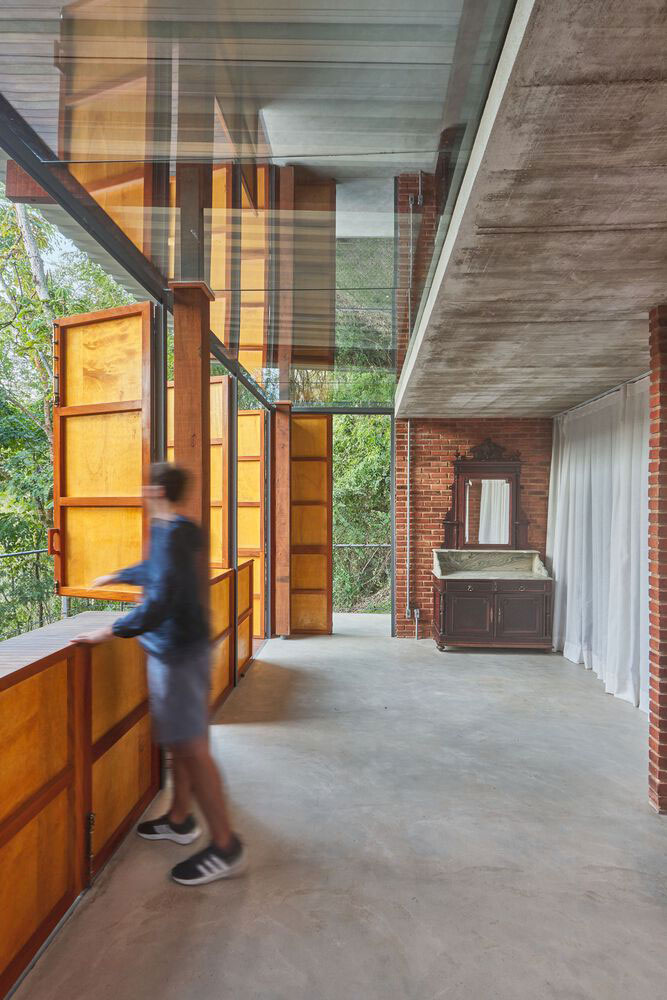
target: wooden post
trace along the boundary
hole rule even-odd
[[[278,370],[278,397],[282,400],[289,400],[291,362],[293,341],[294,261],[294,167],[280,167],[278,174],[277,211],[276,234],[278,291],[277,296],[277,330],[276,363]]]
[[[273,445],[272,466],[274,485],[273,563],[274,583],[273,589],[274,627],[275,634],[288,637],[291,633],[291,402],[278,402],[272,415],[273,419],[272,440]]]
[[[215,298],[205,282],[170,282],[174,295],[174,458],[191,476],[190,488],[182,506],[182,512],[200,525],[204,536],[204,552],[206,556],[202,570],[208,587],[208,566],[210,515],[210,319],[210,302]]]

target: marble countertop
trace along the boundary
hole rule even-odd
[[[544,581],[546,579],[551,579],[543,574],[527,571],[500,569],[502,570],[495,570],[458,571],[440,574],[440,579],[508,579]]]
[[[469,549],[433,549],[433,572],[439,579],[505,579],[538,580],[550,579],[538,552],[534,550],[488,549]]]

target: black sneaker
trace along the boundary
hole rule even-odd
[[[183,885],[199,885],[208,883],[219,879],[230,878],[240,875],[245,871],[247,864],[247,858],[245,850],[240,840],[234,835],[232,844],[229,849],[224,852],[212,844],[175,866],[170,873],[173,880]]]
[[[182,845],[190,844],[202,834],[195,818],[190,814],[181,824],[171,823],[168,813],[153,820],[142,822],[137,827],[137,834],[147,840],[169,840]]]

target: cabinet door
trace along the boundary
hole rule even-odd
[[[458,592],[448,590],[446,597],[446,630],[447,636],[453,639],[467,639],[473,642],[490,640],[493,636],[493,594]]]
[[[496,638],[506,640],[513,640],[520,642],[542,638],[544,634],[544,620],[545,598],[544,593],[509,593],[496,595],[496,627],[495,632]]]

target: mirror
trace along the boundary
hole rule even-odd
[[[510,483],[504,478],[465,478],[465,513],[464,517],[465,545],[506,546],[510,543]]]
[[[521,509],[520,498],[520,456],[487,438],[479,444],[470,448],[470,457],[457,453],[453,466],[452,503],[443,523],[445,549],[475,548],[497,548],[520,549],[527,547],[527,522]]]

